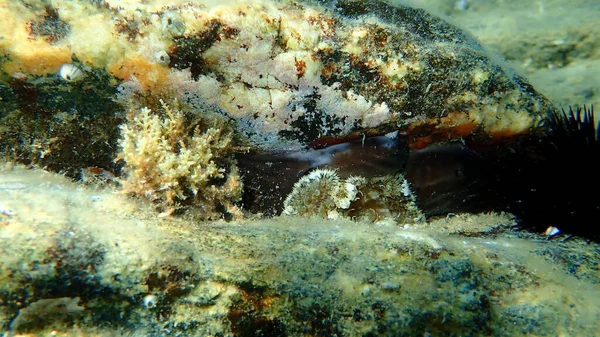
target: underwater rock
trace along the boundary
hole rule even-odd
[[[36,0],[25,2],[11,1],[0,9],[3,22],[0,43],[0,146],[4,152],[25,163],[67,173],[117,174],[118,130],[131,131],[121,142],[141,151],[138,160],[155,158],[134,140],[163,139],[162,153],[175,159],[154,164],[174,173],[152,186],[144,185],[144,177],[156,177],[160,169],[141,176],[139,192],[174,207],[187,200],[220,200],[208,213],[218,217],[226,205],[235,210],[241,187],[232,160],[234,153],[294,162],[302,165],[283,169],[285,177],[340,168],[313,158],[314,154],[340,155],[345,148],[398,130],[399,137],[388,148],[358,147],[360,151],[383,150],[392,158],[372,171],[384,177],[341,177],[359,168],[345,164],[329,177],[335,190],[350,183],[357,189],[335,204],[301,205],[303,194],[288,193],[288,213],[322,210],[330,219],[295,215],[243,222],[201,222],[194,213],[175,218],[159,217],[149,205],[107,189],[84,187],[47,172],[3,165],[0,176],[0,331],[43,335],[330,336],[524,336],[553,334],[592,336],[599,330],[599,244],[576,238],[565,242],[547,240],[546,236],[511,230],[516,220],[507,214],[452,215],[425,223],[413,216],[400,217],[398,221],[379,221],[379,214],[392,219],[411,213],[392,213],[414,202],[396,165],[417,169],[445,165],[432,176],[412,176],[417,194],[433,196],[442,189],[454,204],[432,203],[433,212],[444,212],[474,200],[470,182],[488,181],[488,175],[469,170],[490,167],[490,172],[522,172],[512,181],[492,179],[491,186],[502,187],[501,200],[509,210],[535,220],[519,203],[524,192],[537,213],[545,209],[530,183],[554,182],[558,170],[596,158],[598,137],[577,114],[560,128],[549,102],[518,76],[493,63],[482,48],[466,34],[424,11],[377,1],[323,1],[173,2],[73,1],[50,4]],[[171,125],[160,108],[161,100],[182,102],[185,136],[169,143],[168,131],[150,134],[122,111],[147,112],[146,119],[160,126]],[[570,206],[581,200],[583,187],[561,177],[560,184],[540,200],[564,193]],[[558,208],[583,233],[591,227],[586,215],[595,198],[570,219],[569,207]],[[59,319],[37,320],[18,315],[58,303]],[[72,64],[83,73],[71,82],[59,76],[63,64]],[[562,137],[556,130],[570,131],[585,130],[585,137]],[[313,192],[318,179],[297,186],[299,192]],[[186,151],[194,136],[205,152]],[[279,172],[266,169],[253,174],[267,180]],[[545,156],[525,166],[520,161],[540,152]],[[210,167],[213,175],[191,168],[198,163]],[[228,149],[212,158],[212,145]],[[350,195],[360,191],[369,197],[351,200]],[[360,210],[375,210],[372,219]],[[210,142],[209,135],[228,135]],[[215,121],[230,120],[226,128]],[[536,146],[549,139],[548,148]],[[538,175],[547,165],[556,167]]]
[[[471,148],[517,142],[523,135],[547,132],[546,118],[554,109],[550,102],[514,73],[495,64],[482,47],[465,32],[420,9],[378,1],[331,1],[193,2],[164,6],[158,3],[128,5],[107,0],[101,7],[93,2],[32,6],[13,2],[7,9],[14,17],[5,28],[7,38],[0,42],[2,50],[0,84],[5,110],[1,112],[0,147],[13,160],[77,176],[82,169],[99,168],[117,174],[125,164],[124,174],[131,175],[126,162],[111,160],[126,157],[117,144],[119,125],[127,122],[121,112],[147,109],[160,112],[161,100],[185,104],[186,121],[229,120],[233,146],[214,155],[215,161],[229,161],[233,153],[249,149],[248,156],[288,153],[288,157],[310,149],[321,149],[396,132],[409,147],[418,150],[437,143],[455,140],[467,142]],[[246,177],[246,191],[258,190],[265,199],[283,201],[288,193],[267,194],[279,187],[287,193],[295,181],[273,184],[252,181],[255,176],[288,177],[286,173],[252,167],[244,167],[244,159],[240,159],[241,171]],[[215,194],[210,189],[169,183],[158,186],[168,203],[191,200],[190,195]],[[395,171],[396,158],[383,163],[376,162],[379,171]],[[222,198],[227,204],[217,209],[235,209],[236,196]],[[132,192],[156,199],[156,193],[144,187]],[[364,169],[354,164],[348,174],[363,175]],[[200,133],[214,128],[206,121]],[[192,168],[177,177],[195,174]],[[211,218],[223,212],[210,210]],[[52,121],[52,131],[42,127]],[[255,206],[245,203],[248,210],[255,211]],[[78,140],[92,133],[94,138]]]
[[[293,216],[234,223],[199,221],[187,218],[158,218],[149,206],[111,191],[83,187],[53,173],[6,166],[0,171],[0,200],[4,211],[0,213],[0,299],[0,332],[40,335],[74,335],[147,336],[170,335],[201,336],[254,336],[259,331],[265,336],[337,335],[352,336],[447,336],[529,336],[560,332],[574,336],[593,336],[598,329],[600,278],[598,271],[600,251],[597,243],[586,244],[583,240],[551,241],[530,233],[509,230],[514,220],[504,215],[459,215],[427,224],[408,222],[403,226],[381,223],[371,225],[342,219],[334,220]],[[58,313],[60,319],[25,320],[25,314]],[[56,304],[62,301],[66,306],[44,306],[51,311],[38,312],[41,304]]]
[[[417,193],[417,202],[427,216],[462,211],[508,211],[534,221],[547,203],[559,213],[550,213],[532,228],[555,224],[553,214],[560,214],[561,230],[567,231],[572,210],[581,218],[597,215],[598,198],[581,200],[582,190],[563,186],[549,191],[540,184],[572,168],[562,164],[571,160],[586,166],[596,150],[570,157],[567,145],[552,154],[550,147],[534,147],[532,143],[553,142],[555,110],[551,103],[515,73],[496,64],[483,48],[466,33],[420,9],[375,0],[279,1],[213,3],[209,2],[124,4],[119,1],[65,3],[58,6],[34,1],[30,3],[12,2],[0,10],[0,15],[7,18],[0,43],[0,96],[0,149],[11,160],[77,177],[91,168],[119,175],[124,162],[117,161],[120,124],[126,123],[123,111],[138,111],[144,107],[159,112],[161,100],[185,104],[186,121],[204,120],[202,133],[215,127],[207,121],[226,120],[232,129],[232,147],[213,155],[232,178],[236,178],[232,157],[237,153],[244,186],[243,210],[267,215],[279,213],[295,182],[308,172],[302,167],[337,169],[340,175],[386,174],[403,168],[404,160],[394,157],[372,162],[378,170],[365,169],[368,165],[319,164],[308,158],[316,153],[338,153],[337,147],[397,131],[399,140],[411,149],[405,175]],[[130,192],[166,201],[170,210],[204,195],[200,204],[219,200],[218,205],[206,208],[210,218],[241,216],[238,206],[240,184],[238,179],[210,181],[198,188],[184,178],[195,173],[192,169],[178,174],[184,186],[172,182]],[[532,184],[527,183],[544,165],[558,168]],[[540,153],[548,158],[543,165],[529,160],[526,155]],[[421,174],[435,165],[444,167],[431,179]],[[553,203],[551,196],[567,195],[565,203]],[[548,191],[542,199],[527,190]],[[515,178],[508,177],[501,172],[522,172]],[[293,166],[291,158],[300,159],[300,167]],[[573,232],[594,234],[594,230],[578,230]]]
[[[91,2],[70,3],[60,7],[41,10],[16,3],[9,8],[17,17],[7,28],[10,39],[2,43],[5,56],[0,62],[5,75],[42,76],[58,73],[60,67],[75,57],[88,68],[104,70],[121,81],[120,102],[133,100],[154,110],[159,98],[174,97],[199,109],[198,113],[216,113],[225,115],[236,122],[238,131],[252,147],[268,150],[279,150],[293,147],[330,145],[330,138],[383,134],[398,129],[408,132],[411,146],[417,147],[454,138],[469,137],[498,141],[527,132],[538,126],[552,108],[551,104],[520,77],[494,63],[478,43],[459,29],[421,10],[376,0],[364,1],[340,1],[289,1],[231,2],[220,4],[198,2],[163,6],[151,3],[133,7],[108,0],[100,7]],[[49,42],[41,36],[27,34],[27,17],[43,18],[49,11],[69,30],[61,30],[60,38]],[[113,18],[102,22],[101,17]]]
[[[320,147],[334,143],[340,138],[382,134],[399,129],[407,132],[412,147],[423,147],[431,143],[462,137],[482,138],[499,141],[530,131],[538,125],[552,109],[551,104],[520,77],[494,64],[479,45],[464,32],[421,10],[374,1],[341,1],[309,2],[266,2],[259,5],[226,5],[204,13],[202,19],[194,23],[197,28],[175,39],[169,53],[172,69],[189,69],[192,82],[213,87],[210,93],[195,93],[206,104],[216,105],[220,111],[237,122],[239,130],[253,147],[271,151],[304,146]],[[187,7],[178,9],[184,13],[193,9]]]
[[[63,74],[56,73],[42,77],[22,74],[6,77],[6,69],[0,68],[0,96],[2,100],[0,107],[0,155],[14,161],[35,167],[63,173],[73,178],[78,177],[80,170],[90,167],[101,167],[116,173],[120,166],[114,163],[119,133],[119,124],[123,122],[122,114],[123,108],[114,101],[116,86],[114,79],[103,70],[86,71],[85,75],[77,75],[81,70],[70,64],[65,68],[60,68]]]

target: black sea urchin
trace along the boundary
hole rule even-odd
[[[506,203],[506,209],[517,216],[522,226],[533,229],[542,230],[549,226],[554,226],[567,233],[594,239],[600,238],[600,228],[597,224],[600,214],[600,181],[596,175],[598,166],[597,159],[600,154],[600,131],[594,121],[593,108],[582,107],[554,113],[549,116],[550,131],[536,143],[497,162],[496,168],[498,193],[502,195]]]
[[[600,180],[596,177],[597,167],[596,159],[600,156],[600,132],[594,121],[593,108],[582,107],[550,113],[547,119],[548,126],[544,132],[533,132],[520,138],[512,143],[490,149],[476,151],[460,143],[434,145],[424,149],[411,152],[407,163],[406,176],[416,193],[419,206],[427,216],[443,215],[454,212],[506,211],[514,214],[522,227],[541,232],[552,225],[565,233],[596,239],[600,238],[600,227],[596,223],[600,215]]]

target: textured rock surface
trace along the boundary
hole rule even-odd
[[[471,33],[487,48],[491,48],[504,56],[509,64],[527,77],[537,90],[543,93],[559,106],[594,104],[600,103],[600,77],[597,69],[600,69],[600,28],[597,24],[600,8],[595,0],[577,0],[573,1],[547,0],[536,2],[528,2],[508,0],[459,0],[455,1],[441,0],[408,0],[402,1],[442,15]]]
[[[462,31],[423,11],[376,1],[352,1],[300,2],[272,1],[222,4],[200,3],[164,6],[159,4],[138,5],[107,1],[100,7],[94,1],[45,5],[35,2],[29,6],[12,2],[0,12],[3,17],[10,17],[1,42],[2,90],[6,106],[0,115],[19,119],[25,113],[44,119],[66,111],[77,116],[96,116],[97,126],[78,121],[88,129],[99,127],[116,130],[114,116],[119,116],[112,100],[99,90],[98,76],[110,75],[112,88],[120,82],[118,100],[127,105],[133,101],[155,109],[159,98],[176,98],[192,107],[197,114],[221,114],[236,121],[240,133],[251,146],[270,149],[304,145],[321,137],[389,131],[399,128],[410,131],[415,148],[443,140],[467,136],[501,139],[530,131],[545,115],[551,105],[520,77],[503,69],[490,60],[479,44]],[[105,111],[77,106],[65,106],[44,99],[44,83],[56,81],[59,68],[66,63],[74,63],[84,75],[72,83],[73,93],[58,95],[57,100],[98,101],[97,107],[105,107]],[[27,156],[27,147],[16,154],[29,162],[50,157],[35,158],[40,152],[49,156],[68,144],[63,135],[49,135],[32,132],[28,137],[38,141]],[[15,139],[2,145],[8,147],[22,140]],[[112,147],[106,146],[101,151],[110,152]]]
[[[5,167],[0,174],[0,247],[0,329],[6,331],[21,309],[23,313],[9,334],[22,333],[112,336],[123,333],[134,336],[184,335],[189,336],[420,336],[424,335],[521,336],[557,334],[592,336],[598,329],[599,308],[598,245],[575,240],[560,242],[508,230],[509,217],[496,215],[462,216],[440,220],[429,225],[377,226],[353,222],[287,217],[244,223],[202,223],[191,220],[158,219],[145,206],[108,191],[83,188],[49,173]],[[58,311],[56,303],[71,303]]]

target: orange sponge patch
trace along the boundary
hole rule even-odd
[[[109,65],[107,70],[114,76],[123,80],[128,80],[135,77],[145,91],[149,90],[153,92],[158,92],[164,85],[167,81],[168,70],[163,66],[159,64],[151,62],[140,56],[124,58],[121,63],[116,63]]]
[[[32,40],[17,48],[11,54],[10,61],[1,66],[8,74],[21,73],[36,75],[45,75],[57,72],[62,64],[71,62],[71,52],[68,48],[64,47],[53,46],[42,40]]]

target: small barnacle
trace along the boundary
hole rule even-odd
[[[176,14],[172,13],[165,13],[162,18],[161,23],[162,21],[162,28],[168,32],[172,37],[178,37],[183,36],[186,30],[186,26],[184,21]]]
[[[148,294],[150,295],[145,296],[142,301],[145,308],[150,309],[152,309],[156,307],[158,303],[158,298],[157,296],[153,294]]]
[[[156,62],[162,65],[168,65],[170,62],[170,58],[167,52],[163,50],[159,50],[161,51],[157,51],[154,55]]]
[[[83,77],[83,73],[81,69],[76,66],[75,65],[66,63],[62,65],[58,73],[58,76],[64,80],[70,82],[75,81],[82,78]]]

